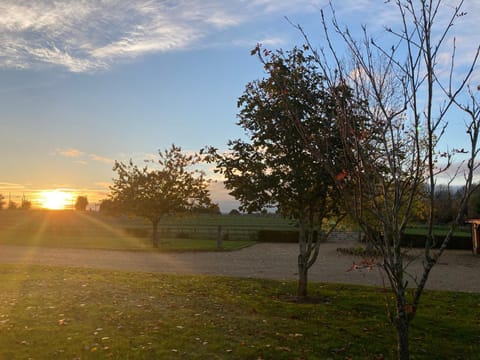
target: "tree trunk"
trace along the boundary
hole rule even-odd
[[[302,220],[300,221],[299,228],[300,233],[299,236],[299,244],[298,267],[298,276],[299,274],[297,293],[297,298],[300,300],[304,300],[307,298],[308,272],[308,265],[307,242],[307,235],[305,231],[305,227]]]
[[[158,248],[159,244],[158,223],[158,221],[152,221],[152,242],[154,247],[157,248]]]
[[[304,300],[307,298],[308,294],[307,288],[308,286],[308,269],[307,264],[308,260],[305,255],[305,254],[300,253],[298,256],[298,276],[299,274],[297,293],[297,298],[300,300]]]
[[[403,283],[403,266],[401,260],[395,264],[396,272],[396,277],[398,281],[395,287],[396,309],[396,314],[395,325],[397,333],[397,351],[399,360],[409,360],[409,323],[411,319],[410,317],[413,313],[413,309],[411,305],[407,304],[405,290],[406,292],[406,287]],[[394,249],[399,252],[399,248]]]
[[[397,332],[397,342],[398,360],[409,360],[409,326],[408,319],[405,317],[409,315],[400,315],[397,320],[396,328]]]

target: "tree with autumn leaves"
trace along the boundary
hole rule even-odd
[[[258,56],[267,75],[264,79],[254,81],[247,84],[244,92],[238,101],[239,112],[238,125],[243,129],[248,140],[238,139],[229,141],[227,153],[219,154],[216,149],[209,149],[210,161],[217,162],[217,169],[225,178],[225,186],[241,204],[241,209],[247,212],[257,212],[269,207],[276,207],[282,215],[291,219],[298,225],[299,234],[298,272],[299,276],[297,296],[302,299],[307,298],[308,270],[315,262],[319,253],[321,242],[326,240],[329,234],[343,216],[335,198],[336,194],[333,181],[325,171],[324,166],[305,148],[302,138],[296,129],[295,122],[299,122],[310,132],[329,139],[329,143],[334,144],[336,140],[328,112],[332,109],[332,98],[324,85],[323,79],[317,70],[312,57],[305,55],[305,48],[298,48],[285,52],[281,51],[271,52],[257,47],[251,54]],[[334,159],[338,156],[338,149],[333,145],[328,151],[328,156]]]

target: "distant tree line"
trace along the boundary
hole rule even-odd
[[[16,201],[10,199],[7,201],[4,195],[0,193],[0,210],[30,210],[32,207],[32,202],[23,194],[19,205]],[[74,209],[78,211],[85,211],[89,203],[87,196],[77,196],[76,203],[75,201]]]
[[[0,195],[0,210],[6,209],[9,210],[18,210],[16,209],[23,210],[27,210],[31,209],[32,205],[32,202],[25,197],[23,194],[20,204],[10,199],[7,202],[5,197],[1,194]]]

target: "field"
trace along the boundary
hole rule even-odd
[[[0,244],[77,248],[119,249],[130,250],[153,250],[150,239],[151,233],[151,223],[138,218],[120,217],[111,217],[92,212],[34,210],[30,211],[0,211]],[[159,229],[161,240],[160,250],[217,250],[217,240],[220,228],[223,250],[233,250],[250,245],[257,240],[258,230],[296,230],[291,221],[277,216],[239,215],[191,215],[189,216],[167,218],[161,221]],[[406,234],[422,235],[426,233],[426,228],[420,224],[407,229]],[[465,237],[471,237],[470,227],[464,227],[455,232],[456,236]],[[436,227],[435,233],[440,235],[446,233],[447,227]]]
[[[395,337],[386,319],[384,297],[389,295],[371,288],[354,286],[312,284],[310,291],[315,301],[311,304],[293,302],[295,283],[203,276],[174,276],[53,267],[40,267],[0,266],[0,359],[49,359],[53,358],[76,359],[126,358],[133,359],[394,359]],[[442,292],[427,292],[421,312],[412,326],[412,359],[475,359],[480,351],[480,295]]]
[[[152,250],[151,242],[149,237],[151,233],[151,224],[140,219],[124,217],[114,218],[91,212],[55,211],[34,210],[36,211],[0,211],[0,244],[34,246],[139,250]],[[273,229],[291,228],[287,220],[276,217],[240,216],[211,216],[200,215],[167,219],[160,224],[161,238],[161,250],[215,250],[217,246],[218,225],[222,227],[223,250],[233,250],[252,244],[258,229]]]
[[[316,283],[310,284],[311,302],[298,304],[294,298],[296,283],[209,276],[182,276],[46,266],[0,265],[0,359],[99,359],[108,358],[155,359],[395,359],[395,335],[386,315],[385,303],[390,294],[379,288]],[[31,246],[71,247],[154,251],[148,238],[150,225],[138,219],[104,217],[99,214],[64,211],[2,211],[0,215],[0,244]],[[412,325],[411,336],[412,359],[476,359],[480,351],[480,294],[428,291],[422,301],[420,312]],[[227,216],[223,215],[169,219],[162,224],[165,236],[160,250],[216,250],[216,229],[220,226],[234,234],[250,234],[259,229],[292,229],[290,223],[282,218],[250,216]],[[231,250],[250,245],[253,241],[224,239],[224,249]],[[201,227],[213,229],[211,236],[199,237]]]

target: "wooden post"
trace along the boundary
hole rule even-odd
[[[220,224],[217,229],[217,249],[222,249],[222,227]]]
[[[476,255],[480,255],[480,227],[478,223],[474,223],[473,226],[472,238],[473,246],[473,254]]]
[[[472,251],[474,255],[480,255],[480,219],[473,219],[471,220],[467,220],[466,222],[471,224],[472,228]]]

